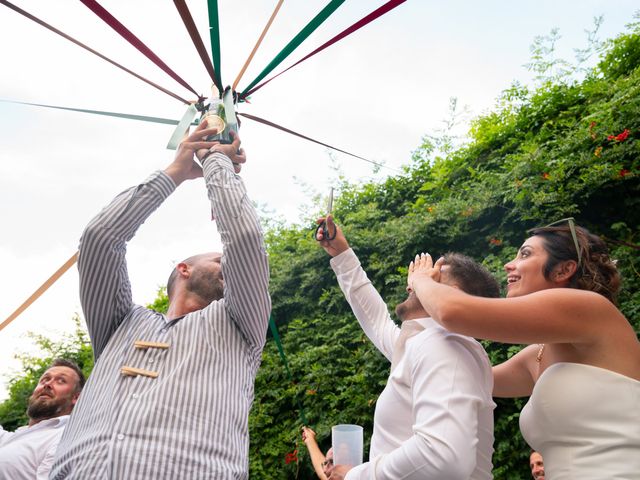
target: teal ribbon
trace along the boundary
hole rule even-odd
[[[292,384],[295,384],[293,377],[289,368],[288,364],[276,325],[271,315],[269,318],[269,323],[270,329],[278,350],[283,364],[286,372]],[[308,425],[301,402],[296,397],[296,402],[298,406],[300,417],[302,421],[303,425]]]
[[[178,124],[171,137],[168,143],[166,148],[171,150],[175,150],[180,143],[184,137],[185,133],[187,132],[197,113],[197,110],[194,104],[190,104],[182,118]]]
[[[1,102],[33,106],[55,109],[70,111],[93,114],[128,119],[163,124],[178,125],[180,121],[164,118],[130,114],[84,109],[49,105],[15,101],[0,99]]]
[[[233,93],[229,87],[224,92],[223,97],[223,101],[225,112],[225,117],[228,125],[236,124],[236,132],[237,130],[237,118],[235,112],[235,107],[233,97]]]
[[[275,68],[288,56],[340,6],[346,0],[331,0],[329,4],[326,6],[288,43],[268,65],[244,90],[240,96],[245,97],[252,88]],[[216,0],[209,0],[211,2]]]

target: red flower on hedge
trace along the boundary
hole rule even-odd
[[[619,176],[621,177],[625,177],[625,176],[630,174],[632,172],[629,170],[625,169],[621,169],[619,172]]]
[[[615,138],[616,140],[621,142],[627,139],[629,135],[630,131],[627,129],[625,129],[622,133],[618,134]]]
[[[628,137],[630,133],[629,129],[625,129],[624,131],[617,135],[609,135],[606,140],[612,141],[614,140],[620,142],[625,141]]]
[[[489,242],[491,245],[500,246],[502,244],[502,240],[494,238],[491,238]]]
[[[288,464],[297,462],[298,460],[297,455],[298,451],[297,449],[292,452],[285,455],[285,464]]]
[[[546,172],[542,174],[542,178],[546,180],[549,180],[551,177],[549,173]]]

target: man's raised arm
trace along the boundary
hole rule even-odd
[[[204,174],[213,213],[223,244],[222,269],[224,284],[224,302],[231,318],[236,324],[251,347],[257,352],[261,352],[265,341],[271,305],[268,289],[269,275],[268,259],[264,244],[262,231],[256,211],[248,197],[244,184],[238,173],[246,158],[237,135],[233,135],[233,143],[228,145],[217,144],[204,156],[199,152],[203,164]]]
[[[386,304],[368,278],[356,255],[350,247],[341,229],[334,221],[330,214],[326,218],[317,219],[317,223],[325,222],[329,233],[333,239],[325,239],[322,228],[317,230],[316,239],[325,250],[332,258],[330,262],[342,291],[362,329],[380,352],[391,361],[395,343],[399,334],[399,329],[391,318]],[[333,231],[336,235],[331,235]]]
[[[199,141],[206,135],[215,133],[217,129],[205,129],[203,124],[178,148],[174,162],[163,172],[158,170],[142,183],[121,193],[90,222],[83,232],[80,242],[78,264],[80,280],[80,299],[91,339],[96,361],[111,337],[129,312],[133,305],[125,257],[126,251],[126,244],[135,234],[138,228],[146,219],[173,191],[182,181],[203,175],[201,169],[193,160],[195,149],[211,147],[215,142]]]

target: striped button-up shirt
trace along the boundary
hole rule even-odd
[[[133,304],[125,260],[126,244],[144,221],[175,189],[175,183],[163,172],[156,172],[147,181],[120,194],[86,228],[81,238],[79,262],[81,302],[93,346],[96,363],[60,443],[51,479],[243,479],[248,477],[248,415],[253,398],[253,385],[265,341],[270,305],[268,290],[268,262],[258,217],[246,194],[242,180],[234,173],[231,161],[224,154],[214,153],[205,160],[204,175],[212,208],[223,243],[222,268],[224,279],[224,298],[174,321],[169,321],[164,315]],[[157,377],[121,375],[122,366],[157,372]],[[158,342],[169,348],[133,348],[136,341]]]

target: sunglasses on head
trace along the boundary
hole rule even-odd
[[[573,240],[577,255],[578,261],[578,267],[582,266],[581,265],[581,252],[580,248],[575,227],[575,221],[573,217],[569,217],[557,221],[547,225],[542,228],[552,227],[561,225],[566,222],[568,224],[571,235]]]

